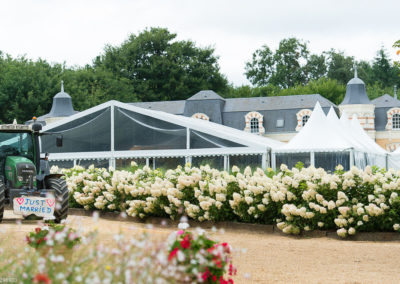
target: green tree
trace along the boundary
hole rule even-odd
[[[312,94],[319,94],[332,102],[336,104],[340,104],[344,97],[346,89],[345,85],[341,84],[335,80],[323,77],[316,80],[311,81],[306,85],[299,85],[279,91],[279,95],[291,95]]]
[[[374,59],[372,66],[372,71],[374,82],[378,82],[384,87],[391,87],[397,83],[398,83],[398,79],[399,71],[398,67],[393,66],[386,51],[383,46],[377,53],[377,55]]]
[[[366,61],[360,61],[356,63],[357,67],[358,77],[362,79],[366,85],[373,84],[375,83],[374,74],[373,75],[373,70],[370,63]]]
[[[305,66],[305,71],[307,75],[307,82],[313,80],[317,80],[322,77],[326,77],[327,73],[326,56],[323,54],[319,55],[313,54],[308,58],[308,60]]]
[[[331,51],[326,52],[327,58],[327,77],[331,79],[336,80],[342,84],[346,84],[354,75],[353,71],[354,59],[353,57],[345,56],[343,52],[338,52],[333,49],[329,50]]]
[[[307,70],[315,71],[310,66],[306,67],[306,64],[310,53],[305,42],[303,42],[295,38],[288,38],[281,41],[277,50],[273,53],[267,45],[262,46],[262,48],[255,51],[252,56],[252,60],[246,63],[245,70],[246,70],[245,74],[248,80],[255,86],[263,86],[270,84],[284,88],[297,85],[298,84],[306,84],[308,75]],[[319,58],[313,57],[314,61],[318,61]],[[320,68],[315,68],[319,72]]]
[[[32,118],[32,116],[37,116],[45,114],[51,106],[53,97],[57,90],[57,86],[59,82],[62,69],[62,65],[58,64],[52,66],[44,60],[40,59],[36,61],[29,60],[24,57],[13,59],[8,55],[0,54],[0,123],[11,123],[15,117],[20,123]]]
[[[396,53],[398,57],[400,54],[400,40],[396,41],[393,45],[393,48],[399,48]],[[396,61],[394,62],[397,67],[400,67],[400,61]]]
[[[102,68],[95,69],[88,65],[84,67],[76,69],[68,69],[64,71],[62,76],[66,90],[71,96],[76,110],[83,110],[108,101],[111,100],[117,100],[123,102],[133,102],[138,100],[136,95],[135,95],[133,87],[128,79],[114,76],[112,72]]]
[[[139,100],[146,101],[171,100],[186,99],[201,90],[210,89],[222,93],[228,88],[227,79],[219,72],[218,57],[214,55],[214,49],[210,47],[202,48],[196,47],[193,41],[176,41],[176,35],[163,28],[153,28],[145,30],[137,35],[133,34],[120,46],[106,46],[103,54],[94,60],[94,70],[107,70],[118,78],[129,80],[135,94]]]

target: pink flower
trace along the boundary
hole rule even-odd
[[[177,233],[178,236],[183,234],[185,232],[183,230],[179,230]]]

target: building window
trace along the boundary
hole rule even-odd
[[[302,126],[304,127],[308,120],[309,120],[310,116],[308,115],[304,115],[302,118]]]
[[[250,122],[250,125],[251,133],[259,133],[259,120],[256,118],[252,118]]]
[[[400,129],[400,114],[397,114],[397,113],[393,115],[392,120],[392,129],[398,129],[396,130]]]
[[[385,129],[388,130],[400,130],[400,108],[396,107],[394,108],[392,108],[387,111],[387,123]]]
[[[261,135],[265,133],[265,129],[263,126],[263,115],[258,112],[252,111],[254,112],[250,112],[245,115],[245,127],[244,131]]]
[[[296,113],[297,121],[297,125],[295,129],[297,131],[299,131],[308,121],[311,116],[312,112],[312,110],[308,109],[303,109]]]
[[[192,118],[200,119],[208,121],[210,121],[209,117],[205,114],[203,113],[196,113],[192,115]]]

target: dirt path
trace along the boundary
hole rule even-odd
[[[326,238],[295,238],[276,234],[238,229],[225,229],[225,232],[207,230],[216,240],[229,242],[235,248],[243,252],[234,255],[234,263],[238,268],[238,275],[235,279],[235,283],[400,283],[400,242],[366,242],[344,241]],[[96,223],[91,217],[69,216],[68,220],[74,228],[81,227],[88,231],[98,227],[104,240],[111,239],[113,234],[121,231],[128,235],[134,235],[146,230],[154,237],[164,238],[174,229],[159,225],[149,229],[145,224],[128,221],[114,221],[100,218]],[[15,237],[16,242],[23,242],[25,234],[36,227],[36,221],[17,221],[17,217],[10,212],[6,210],[5,221],[0,225],[0,229],[5,229]]]

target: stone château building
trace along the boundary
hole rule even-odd
[[[318,94],[283,96],[269,97],[225,98],[210,90],[204,90],[199,92],[186,100],[129,103],[132,105],[143,108],[210,121],[245,131],[275,139],[284,142],[289,141],[307,122],[316,103],[319,102],[326,114],[332,106],[340,116],[344,111],[350,119],[355,113],[367,132],[384,150],[393,151],[400,146],[400,100],[387,94],[371,101],[368,97],[366,92],[365,83],[359,78],[356,71],[354,78],[349,81],[346,88],[346,92],[343,102],[337,106],[327,99]],[[76,113],[73,108],[71,97],[64,90],[62,85],[61,90],[53,99],[53,104],[51,112],[37,119],[48,124]]]

